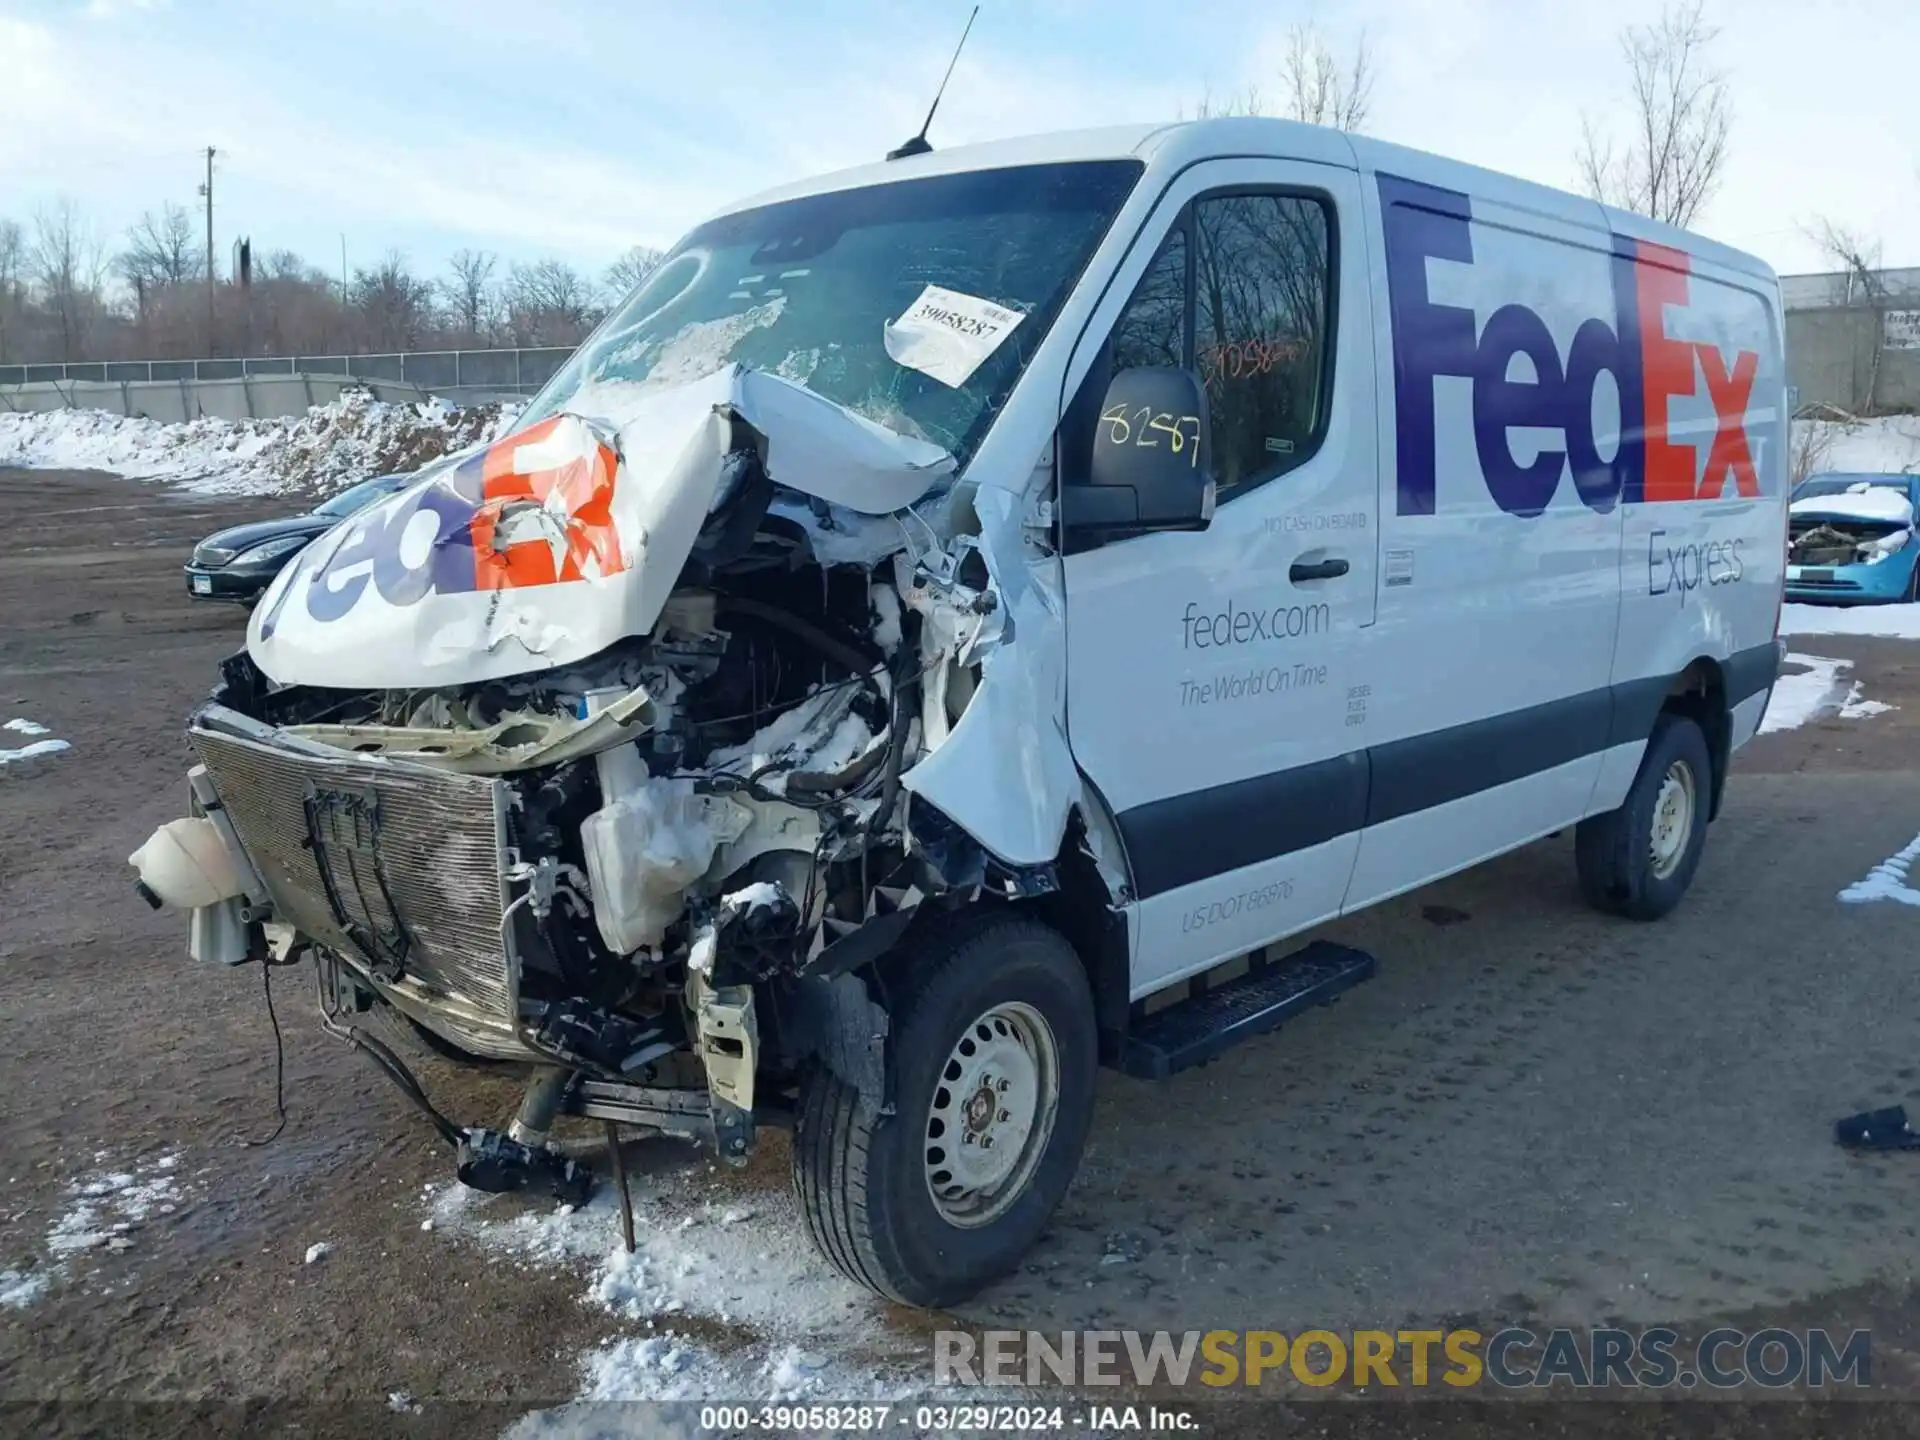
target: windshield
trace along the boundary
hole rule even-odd
[[[406,477],[384,476],[359,483],[333,496],[315,507],[313,513],[332,518],[344,518],[364,508],[383,496],[394,493],[404,486]]]
[[[1912,477],[1901,475],[1841,475],[1809,478],[1795,487],[1792,498],[1796,501],[1819,496],[1841,494],[1863,485],[1875,488],[1892,488],[1905,495],[1913,482]]]
[[[579,404],[594,409],[586,387],[614,381],[664,385],[693,382],[734,363],[773,372],[900,434],[941,445],[964,463],[1005,401],[1143,167],[1131,160],[1029,166],[922,178],[802,198],[721,217],[689,234],[583,345],[529,405],[520,428]]]

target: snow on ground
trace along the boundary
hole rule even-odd
[[[1898,604],[1843,607],[1799,604],[1786,604],[1782,612],[1780,633],[1784,635],[1849,635],[1920,640],[1920,604]]]
[[[1884,900],[1920,907],[1920,891],[1909,884],[1909,873],[1916,859],[1920,859],[1920,836],[1916,838],[1900,851],[1873,869],[1869,874],[1840,892],[1837,898],[1843,903],[1857,903]]]
[[[1836,713],[1843,719],[1867,719],[1898,707],[1865,697],[1861,683],[1853,680],[1842,695],[1843,672],[1851,668],[1852,661],[1789,652],[1785,658],[1786,666],[1776,683],[1759,731],[1763,734],[1796,728],[1825,713]]]
[[[47,727],[24,717],[15,717],[0,724],[0,737],[2,741],[15,734],[29,737],[28,743],[21,745],[0,745],[0,766],[20,762],[70,749],[68,741],[55,738],[46,738],[50,733]]]
[[[109,1151],[95,1154],[96,1169],[70,1182],[64,1192],[65,1206],[45,1232],[40,1262],[32,1268],[0,1270],[0,1307],[25,1308],[39,1300],[55,1282],[70,1278],[73,1260],[92,1252],[118,1253],[133,1249],[141,1225],[176,1212],[185,1201],[185,1190],[178,1171],[177,1153],[124,1169],[108,1168]]]
[[[580,1402],[737,1400],[746,1395],[771,1403],[886,1400],[919,1392],[928,1361],[925,1344],[889,1331],[880,1300],[836,1274],[814,1250],[792,1197],[780,1192],[720,1195],[713,1186],[710,1166],[632,1174],[637,1251],[627,1255],[621,1240],[616,1186],[604,1184],[585,1208],[524,1209],[516,1201],[482,1195],[457,1184],[429,1188],[426,1197],[434,1232],[482,1247],[507,1263],[530,1269],[575,1268],[587,1276],[582,1301],[613,1321],[607,1344],[580,1358]],[[569,1433],[564,1411],[527,1416],[515,1435]]]
[[[92,410],[0,413],[0,465],[37,468],[99,469],[131,478],[173,480],[202,493],[323,495],[374,475],[408,471],[444,454],[483,442],[501,432],[519,412],[519,404],[455,407],[439,399],[416,403],[382,403],[364,391],[350,391],[331,404],[311,407],[303,416],[241,421],[203,417],[180,425]]]
[[[1800,666],[1804,669],[1784,669],[1776,682],[1760,728],[1761,734],[1797,728],[1812,719],[1825,708],[1832,708],[1839,685],[1839,672],[1851,665],[1848,661],[1791,653],[1785,657],[1787,667]]]
[[[50,1282],[48,1272],[12,1270],[0,1271],[0,1308],[24,1309],[35,1303],[46,1291]]]
[[[1838,713],[1842,719],[1855,719],[1868,718],[1897,708],[1887,703],[1865,698],[1860,682],[1854,681],[1846,698],[1842,701]]]
[[[1792,450],[1797,474],[1811,474],[1825,471],[1873,473],[1920,471],[1920,416],[1902,415],[1859,420],[1796,420],[1793,424]]]

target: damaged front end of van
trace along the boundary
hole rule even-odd
[[[808,211],[697,232],[581,348],[504,437],[425,467],[408,487],[322,537],[277,578],[190,724],[189,814],[160,828],[132,858],[145,897],[190,913],[190,951],[206,962],[315,965],[325,1028],[375,1059],[456,1149],[459,1178],[482,1190],[546,1189],[577,1202],[594,1184],[587,1157],[554,1141],[555,1120],[572,1114],[701,1142],[744,1163],[761,1125],[792,1123],[814,1076],[869,1123],[891,1111],[889,1032],[899,1023],[884,964],[927,916],[1056,892],[1061,846],[1091,867],[1093,845],[1067,818],[1079,790],[1061,725],[1062,619],[1051,548],[1014,490],[963,483],[960,474],[1133,180],[1098,166],[1078,210],[1059,176],[958,177],[933,197],[934,219],[1028,205],[1049,232],[1025,259],[962,244],[1000,277],[993,299],[920,281],[925,246],[909,226],[896,244],[912,282],[857,253],[837,272],[824,259],[853,222]],[[1026,1186],[1019,1155],[1046,1149],[1063,1061],[1042,1024],[987,1041],[964,1100],[990,1164],[929,1163],[928,1201]],[[521,1077],[524,1098],[510,1125],[479,1125],[441,1115],[404,1053]],[[924,1302],[962,1283],[870,1278],[877,1288]],[[1111,873],[1098,890],[1117,910],[1124,884]]]
[[[396,1065],[381,1040],[355,1031],[369,1013],[455,1061],[538,1067],[511,1132],[460,1129],[461,1177],[486,1189],[546,1180],[573,1194],[584,1172],[544,1148],[551,1119],[565,1109],[713,1141],[727,1159],[744,1160],[771,1095],[809,1059],[834,1065],[852,1085],[876,1086],[887,1016],[849,976],[896,938],[921,904],[1043,882],[1001,866],[901,782],[964,712],[983,657],[1003,642],[1005,614],[965,515],[956,514],[948,453],[885,431],[785,380],[731,366],[705,381],[588,407],[625,412],[624,424],[563,411],[438,470],[301,558],[256,613],[247,644],[191,719],[193,816],[166,828],[135,858],[149,893],[192,910],[195,950],[212,961],[317,959],[329,1025]]]

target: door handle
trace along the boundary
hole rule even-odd
[[[1289,577],[1291,582],[1296,583],[1307,581],[1331,579],[1346,575],[1349,570],[1349,562],[1343,558],[1331,558],[1313,562],[1296,561],[1290,566]]]

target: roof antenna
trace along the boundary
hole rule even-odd
[[[886,158],[890,161],[929,153],[933,148],[927,140],[926,135],[952,72],[980,8],[976,3],[971,14],[924,122],[920,132],[898,147],[888,152]]]

